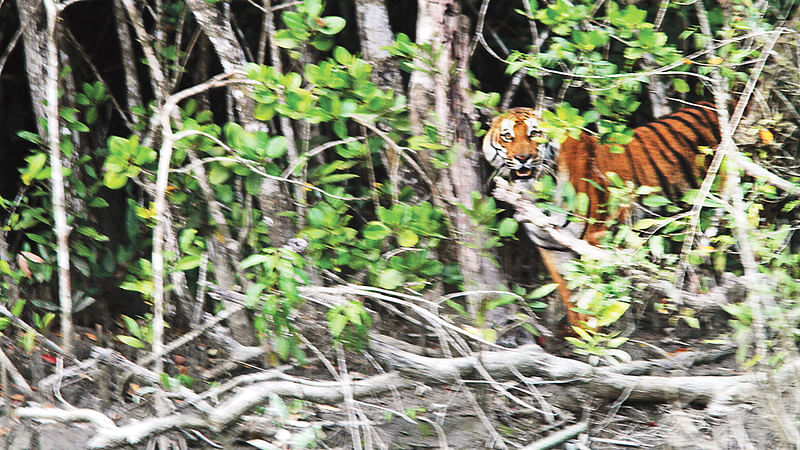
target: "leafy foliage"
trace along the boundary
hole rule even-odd
[[[304,357],[294,323],[304,302],[299,292],[314,279],[366,285],[403,294],[425,295],[435,287],[464,288],[457,264],[447,261],[445,244],[462,243],[453,233],[446,212],[419,186],[397,186],[391,175],[403,158],[424,160],[435,170],[451,167],[457,152],[444,143],[446,131],[428,123],[420,135],[412,135],[406,97],[376,84],[371,63],[346,48],[345,18],[328,14],[323,0],[304,0],[282,10],[279,31],[273,36],[287,69],[250,63],[245,71],[260,128],[222,118],[199,99],[185,99],[170,123],[176,139],[167,190],[175,237],[165,256],[169,281],[198,279],[201,272],[222,270],[204,262],[218,242],[235,248],[235,283],[245,286],[259,335],[269,342],[273,360]],[[529,1],[521,16],[546,32],[540,46],[512,51],[506,62],[508,74],[521,71],[535,79],[537,92],[556,96],[556,106],[542,112],[545,136],[555,141],[594,132],[616,152],[633,137],[629,125],[655,81],[669,76],[665,96],[690,99],[708,95],[707,82],[718,75],[734,93],[740,90],[784,6],[770,3],[768,15],[739,0],[705,11],[712,35],[701,33],[701,11],[670,4],[664,14],[689,26],[667,28],[654,5],[558,0],[551,2]],[[157,155],[150,127],[156,103],[131,109],[132,130],[123,134],[104,129],[103,116],[113,99],[108,86],[95,80],[79,85],[72,105],[58,111],[64,130],[87,139],[91,148],[78,150],[66,132],[59,147],[70,162],[65,172],[72,202],[70,247],[76,312],[95,301],[103,284],[135,293],[148,303],[153,297],[151,238],[156,212],[151,202]],[[577,310],[592,317],[590,327],[571,341],[578,353],[620,362],[623,340],[614,329],[622,315],[637,303],[641,276],[672,283],[688,265],[699,275],[699,290],[707,290],[721,274],[745,272],[736,255],[740,245],[726,198],[714,194],[704,200],[698,219],[684,214],[686,205],[696,201],[697,191],[691,191],[677,204],[655,189],[625,183],[610,172],[607,211],[634,211],[625,221],[610,220],[604,246],[618,250],[619,260],[576,260],[567,281],[579,292]],[[27,313],[37,328],[46,329],[58,307],[50,300],[56,264],[48,158],[39,135],[25,130],[17,135],[33,147],[19,172],[24,192],[17,200],[0,199],[8,214],[5,230],[16,235],[18,264],[0,260],[6,291],[18,284],[29,299],[15,303],[16,315]],[[798,204],[782,200],[771,186],[756,180],[742,184],[750,230],[747,238],[757,255],[759,271],[771,280],[765,295],[787,300],[798,296],[797,254],[791,245],[791,226],[777,225],[774,203],[782,201],[789,218]],[[478,250],[521,245],[513,239],[519,227],[491,198],[473,192],[471,204],[459,205],[476,229],[489,237]],[[361,299],[351,299],[327,311],[330,336],[354,349],[363,348],[372,319]],[[296,204],[281,213],[309,244],[302,254],[273,241],[275,221],[260,208],[267,180],[280,182]],[[533,194],[549,204],[550,211],[574,221],[587,220],[588,196],[569,187],[556,194],[554,179],[537,180]],[[438,50],[400,33],[387,49],[405,71],[437,74]],[[530,310],[540,310],[556,285],[518,287],[485,301],[483,313],[512,302]],[[745,303],[729,305],[734,339],[743,343],[741,361],[751,361],[753,313]],[[785,302],[765,314],[767,326],[788,342],[796,338],[796,304]],[[775,115],[747,132],[763,141],[753,156],[765,157],[782,137],[776,128],[783,118]],[[151,343],[147,328],[127,317],[119,340],[142,349]],[[178,74],[187,56],[176,44],[158,47],[158,58]],[[702,325],[691,309],[665,302],[662,308],[692,327]],[[470,100],[481,109],[496,107],[500,94],[474,90]],[[162,20],[174,27],[184,20],[180,2],[167,2]],[[103,224],[113,202],[121,221]],[[465,310],[455,295],[445,301],[459,313]],[[299,132],[295,139],[280,130],[284,121]],[[699,243],[680,254],[691,231]],[[221,216],[208,214],[212,203],[218,203]],[[576,99],[591,103],[578,109],[569,103]],[[563,199],[561,207],[552,206],[555,195]]]

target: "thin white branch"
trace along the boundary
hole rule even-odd
[[[544,438],[538,440],[526,446],[521,450],[546,450],[557,446],[587,430],[588,426],[588,422],[580,422],[553,433]]]
[[[50,153],[53,212],[57,245],[58,283],[59,300],[61,312],[60,321],[62,337],[62,349],[67,354],[72,354],[72,302],[70,280],[70,263],[68,238],[70,231],[67,220],[62,159],[61,158],[58,101],[58,60],[56,39],[57,5],[53,0],[44,0],[44,5],[47,17],[48,30],[47,39],[47,74],[46,85],[48,145]]]
[[[10,374],[11,378],[18,389],[28,397],[35,395],[25,379],[13,364],[11,360],[7,356],[4,351],[0,347],[0,366]]]
[[[116,424],[108,417],[97,411],[83,408],[66,410],[55,408],[28,407],[14,409],[14,416],[21,418],[27,418],[48,419],[66,423],[75,422],[89,422],[95,424],[98,428],[105,429],[117,429]]]
[[[171,129],[170,117],[177,109],[178,102],[193,95],[217,87],[233,84],[247,83],[239,78],[242,74],[238,72],[221,74],[205,82],[179,92],[168,97],[161,108],[154,117],[161,130],[163,142],[159,154],[158,170],[156,176],[156,188],[154,206],[154,214],[156,218],[156,224],[153,234],[152,263],[153,283],[153,349],[154,369],[158,374],[163,371],[161,357],[163,353],[163,339],[164,321],[163,316],[165,292],[164,287],[164,262],[163,251],[166,229],[169,225],[166,220],[166,193],[168,182],[170,165],[175,137]]]

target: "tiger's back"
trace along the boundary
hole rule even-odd
[[[608,200],[608,181],[605,174],[614,171],[623,181],[631,181],[634,185],[660,187],[664,195],[674,201],[679,200],[687,190],[698,188],[710,160],[701,150],[715,147],[720,141],[717,114],[711,104],[704,102],[697,105],[684,108],[645,125],[635,128],[633,139],[625,146],[623,152],[612,152],[609,145],[601,145],[596,138],[585,133],[577,140],[568,137],[561,145],[557,160],[559,177],[568,179],[578,192],[585,192],[589,198],[589,217],[598,221],[587,225],[582,236],[595,245],[604,228],[602,223],[607,217],[602,207]],[[606,190],[598,189],[586,180],[591,180]]]

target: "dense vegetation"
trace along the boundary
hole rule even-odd
[[[638,355],[629,338],[656,347],[665,337],[735,352],[732,365],[772,380],[766,396],[741,396],[766,411],[751,434],[780,445],[799,444],[797,404],[782,401],[796,394],[796,342],[800,333],[800,254],[794,233],[797,223],[798,82],[798,7],[785,1],[663,2],[495,0],[427,1],[114,0],[0,1],[0,140],[3,151],[0,328],[15,351],[3,372],[25,365],[17,385],[43,378],[39,354],[58,356],[58,372],[91,360],[103,367],[120,363],[101,351],[112,346],[130,358],[125,368],[153,389],[127,393],[171,425],[133,432],[92,416],[60,419],[92,421],[99,430],[92,446],[136,442],[171,428],[198,428],[235,437],[257,435],[250,443],[258,448],[329,445],[384,447],[398,437],[377,432],[355,398],[382,390],[349,384],[348,362],[371,381],[415,351],[453,363],[472,352],[536,342],[600,366],[630,363]],[[513,214],[521,207],[492,198],[492,174],[480,157],[479,142],[492,115],[511,106],[540,106],[548,140],[590,131],[618,151],[631,140],[633,127],[701,98],[717,104],[723,143],[708,152],[711,168],[701,187],[674,201],[656,189],[628,184],[610,174],[610,208],[638,207],[637,219],[608,224],[604,257],[579,256],[566,277],[584,313],[595,319],[585,328],[564,329],[552,282],[544,275],[534,247]],[[433,404],[393,411],[441,444],[503,447],[539,437],[582,408],[548,404],[531,383],[522,395],[498,385],[489,364],[455,378],[408,367],[421,383],[457,384],[486,430],[483,441],[458,440],[436,420]],[[219,384],[244,383],[242,367],[221,365],[208,375],[217,348],[255,373],[279,366],[285,383],[315,379],[339,396],[262,389],[239,411],[231,398],[215,411]],[[540,208],[585,221],[585,199],[576,191],[556,192],[552,178],[543,177],[532,194]],[[510,403],[544,417],[536,430],[511,413],[505,420],[463,383],[466,378],[484,379]],[[342,401],[347,425],[325,424],[348,434],[324,439],[305,405],[289,404],[291,397],[318,403]],[[598,398],[667,401],[719,403],[697,394],[645,398],[619,387]],[[267,431],[231,431],[232,423],[253,408],[273,422]],[[176,415],[174,397],[194,403],[199,418]],[[125,393],[126,375],[112,371],[109,382]],[[76,390],[67,400],[95,411]],[[20,417],[41,417],[40,410],[19,408]],[[518,367],[527,377],[559,377]],[[724,431],[704,434],[726,443]],[[564,209],[553,207],[553,197],[564,199]],[[583,408],[597,408],[599,403],[583,399]],[[670,442],[668,432],[652,442]],[[413,385],[392,379],[398,389]]]

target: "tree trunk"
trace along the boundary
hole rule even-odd
[[[116,30],[120,45],[121,57],[125,79],[125,91],[128,113],[132,112],[137,105],[145,105],[139,87],[135,55],[132,43],[132,37],[127,24],[125,8],[120,0],[113,0],[113,5],[114,13],[117,24]],[[131,122],[135,124],[139,119],[136,114],[130,114]]]
[[[472,133],[471,122],[475,112],[468,99],[468,45],[469,27],[468,18],[461,16],[458,2],[453,0],[437,2],[419,0],[417,28],[417,44],[431,44],[434,55],[438,55],[435,71],[416,71],[412,74],[409,90],[409,103],[413,133],[422,134],[425,121],[437,124],[440,141],[445,145],[456,150],[455,162],[446,170],[434,171],[426,164],[447,206],[457,240],[465,245],[454,244],[453,253],[460,266],[466,289],[483,290],[493,290],[506,284],[497,266],[485,255],[493,253],[492,249],[483,248],[488,236],[478,230],[458,205],[472,206],[471,192],[480,192],[481,182],[479,159]],[[468,300],[468,310],[473,319],[478,316],[482,299],[481,295],[469,295]],[[502,318],[497,317],[492,322],[500,322]]]
[[[230,23],[217,8],[202,0],[188,0],[187,4],[201,28],[211,43],[225,71],[230,72],[244,69],[247,62],[246,55],[236,38]],[[264,179],[262,183],[262,192],[268,193],[269,201],[260,201],[263,216],[270,219],[274,225],[270,237],[274,246],[283,245],[289,236],[284,228],[278,225],[286,221],[280,220],[279,215],[290,203],[276,180]],[[264,126],[253,117],[254,102],[245,86],[232,87],[232,97],[235,103],[235,112],[240,123],[249,131],[254,131]],[[218,282],[222,288],[231,288],[235,282],[234,270],[231,265],[239,262],[230,260],[231,253],[228,249],[228,263],[220,252],[212,252],[211,256]],[[245,345],[253,345],[252,329],[245,330],[235,330],[250,321],[246,317],[246,311],[232,316],[230,323],[232,333],[237,341]],[[217,246],[223,251],[236,244],[232,239],[224,246]],[[265,196],[258,196],[263,200]]]
[[[401,79],[400,72],[395,60],[392,59],[388,51],[382,48],[392,44],[394,37],[389,23],[388,12],[384,0],[355,0],[357,18],[359,26],[359,34],[363,58],[373,66],[372,75],[372,81],[381,88],[390,88],[397,92],[401,91]]]
[[[221,11],[204,0],[187,0],[187,5],[193,14],[197,22],[211,43],[219,60],[225,72],[231,72],[244,69],[247,60],[244,51],[237,40],[229,21],[224,17]],[[254,103],[245,86],[236,86],[231,88],[231,95],[235,104],[235,111],[242,126],[249,131],[255,131],[261,127],[252,114]]]
[[[32,104],[36,118],[37,129],[40,136],[47,136],[44,127],[40,119],[48,117],[45,104],[46,94],[45,82],[46,78],[46,65],[47,47],[46,40],[42,38],[46,32],[46,24],[41,2],[25,0],[17,0],[16,4],[19,15],[20,26],[23,32],[23,41],[25,53],[25,63]]]

